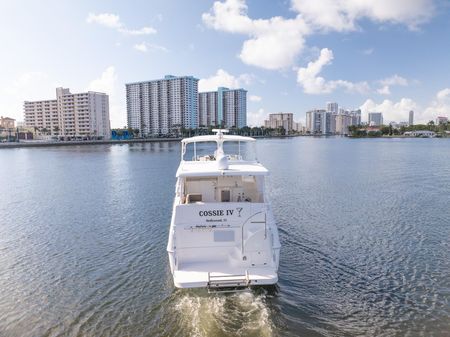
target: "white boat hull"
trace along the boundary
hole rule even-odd
[[[249,286],[254,285],[268,285],[277,283],[280,245],[277,228],[269,205],[265,203],[232,202],[228,203],[200,203],[185,205],[175,200],[167,250],[169,254],[170,266],[176,288],[185,288],[208,287],[212,288]]]

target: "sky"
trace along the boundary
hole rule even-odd
[[[427,122],[439,116],[450,116],[450,2],[445,0],[192,0],[102,1],[4,0],[0,3],[0,114],[23,121],[23,101],[28,100],[55,99],[55,87],[64,86],[74,93],[89,90],[104,92],[110,95],[110,118],[112,127],[126,126],[125,83],[163,78],[167,75],[191,75],[199,79],[199,91],[214,90],[219,86],[248,89],[248,125],[260,126],[270,113],[293,112],[295,121],[304,122],[306,110],[324,108],[327,102],[337,102],[345,109],[361,109],[365,121],[368,112],[382,111],[385,121],[407,121],[409,110],[415,110],[415,122]]]

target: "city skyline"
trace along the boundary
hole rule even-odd
[[[415,0],[392,3],[340,1],[329,7],[326,1],[316,1],[317,6],[309,6],[311,1],[282,1],[228,0],[188,2],[177,1],[125,4],[80,1],[76,3],[49,2],[49,7],[32,1],[0,3],[0,17],[3,27],[0,38],[8,52],[1,54],[2,74],[0,81],[0,114],[23,121],[23,103],[52,96],[56,87],[70,87],[75,93],[91,90],[107,93],[110,98],[111,127],[123,127],[126,123],[126,106],[125,83],[151,80],[168,74],[199,77],[199,91],[210,91],[222,86],[232,89],[243,87],[248,91],[248,125],[262,125],[270,113],[293,112],[295,120],[305,122],[305,112],[328,101],[337,102],[347,109],[361,109],[365,120],[368,112],[382,112],[386,122],[408,120],[409,111],[414,110],[414,122],[419,123],[450,115],[449,46],[443,42],[450,32],[450,17],[447,4],[441,1]]]

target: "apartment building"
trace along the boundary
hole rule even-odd
[[[184,76],[180,77],[168,75],[161,79],[126,84],[127,117],[128,127],[139,130],[140,134],[144,136],[153,136],[160,135],[175,134],[179,132],[181,128],[196,128],[199,126],[198,111],[198,79],[191,76]]]
[[[109,100],[108,95],[101,93],[89,91],[90,92],[72,94],[68,88],[56,88],[56,99],[51,100],[29,101],[24,101],[24,123],[26,128],[34,128],[42,133],[50,136],[68,138],[99,137],[105,139],[110,139]]]
[[[241,88],[239,89],[230,89],[223,87],[219,87],[217,91],[199,93],[199,109],[198,113],[200,126],[222,126],[225,128],[241,128],[247,125],[247,91]]]
[[[269,114],[269,119],[264,121],[264,125],[267,129],[268,128],[276,129],[280,127],[283,127],[286,133],[287,134],[293,131],[294,128],[293,113],[272,113],[274,114]]]
[[[332,128],[332,113],[328,112],[324,109],[315,109],[306,112],[306,130],[312,134],[328,134],[332,133],[331,126]]]
[[[368,115],[368,120],[369,126],[379,126],[383,125],[383,114],[380,112],[369,112]]]
[[[205,92],[199,93],[198,97],[199,111],[199,127],[215,126],[220,124],[218,121],[218,91],[213,91],[211,92]]]

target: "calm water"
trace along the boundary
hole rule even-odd
[[[275,216],[279,224],[282,246],[279,286],[230,295],[213,295],[201,290],[181,291],[173,288],[165,249],[175,183],[174,175],[179,161],[179,145],[175,143],[0,150],[0,336],[338,336],[450,336],[450,141],[437,139],[385,140],[362,140],[311,138],[281,140],[258,140],[259,159],[273,172],[268,183]]]

